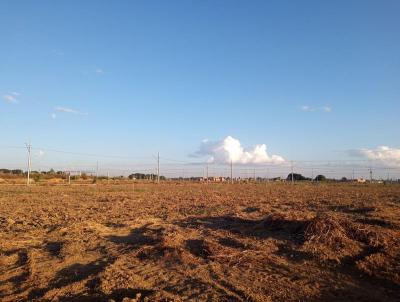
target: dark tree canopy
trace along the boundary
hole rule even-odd
[[[303,175],[296,173],[291,173],[287,176],[287,181],[291,181],[292,179],[292,174],[293,174],[293,180],[296,181],[309,180],[311,179],[303,176]]]
[[[318,175],[315,177],[315,181],[326,181],[326,177],[323,175]]]

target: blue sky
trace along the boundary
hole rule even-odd
[[[286,159],[347,159],[347,150],[367,149],[374,150],[379,146],[400,147],[398,124],[400,109],[400,1],[17,1],[2,1],[0,9],[0,35],[2,39],[0,50],[0,108],[1,146],[19,146],[30,139],[34,145],[46,148],[91,153],[138,156],[160,152],[167,157],[188,160],[206,137],[216,142],[233,135],[245,148],[266,143],[268,153],[279,155]],[[1,149],[0,154],[5,158],[15,153],[12,149]]]

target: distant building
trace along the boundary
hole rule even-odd
[[[212,177],[212,181],[217,182],[224,182],[225,180],[225,178],[223,177]]]
[[[225,177],[221,177],[217,176],[219,177],[208,177],[208,180],[207,177],[203,177],[197,178],[195,179],[201,182],[225,182],[226,180],[226,178]]]

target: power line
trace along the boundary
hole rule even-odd
[[[97,154],[87,153],[73,152],[60,150],[36,147],[31,149],[40,150],[50,152],[61,153],[66,154],[83,156],[92,157],[98,157],[111,158],[130,159],[151,159],[151,157],[139,156],[123,156],[113,155]]]

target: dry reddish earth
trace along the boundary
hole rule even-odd
[[[132,184],[71,186],[0,186],[0,301],[400,301],[400,185],[312,184],[178,184],[166,183],[158,185],[139,183],[133,188]]]

